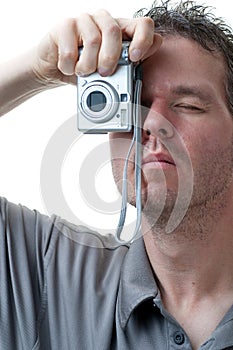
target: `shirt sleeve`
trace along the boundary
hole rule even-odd
[[[54,224],[52,219],[20,205],[16,205],[9,202],[4,198],[0,198],[0,326],[0,349],[4,350],[23,349],[33,349],[36,342],[40,319],[42,317],[44,305],[45,282],[44,273],[46,261],[48,258]]]

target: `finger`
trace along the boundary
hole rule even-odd
[[[90,74],[96,71],[98,62],[98,56],[100,48],[101,42],[101,34],[99,29],[97,25],[93,19],[89,14],[82,14],[76,21],[78,37],[79,37],[79,45],[83,45],[83,50],[76,65],[75,70],[76,74],[81,76]]]
[[[75,67],[78,57],[78,44],[77,39],[76,24],[74,19],[69,19],[64,21],[56,28],[54,30],[51,34],[51,36],[57,46],[58,52],[58,60],[57,64],[58,68],[63,74],[68,75],[73,75]]]
[[[142,61],[151,56],[159,49],[161,45],[163,40],[161,35],[156,33],[155,32],[153,39],[153,43],[151,47],[149,48],[148,48],[147,52],[144,53],[141,59]]]
[[[154,23],[152,19],[148,17],[142,17],[131,20],[125,19],[123,18],[117,19],[118,23],[122,30],[123,34],[123,38],[131,38],[131,42],[129,50],[129,56],[132,62],[136,62],[145,58],[148,52],[156,51],[161,44],[162,40],[160,36],[154,33]]]
[[[108,12],[104,10],[100,10],[92,16],[98,26],[102,34],[102,40],[100,49],[99,53],[98,66],[98,71],[102,76],[111,75],[114,71],[117,65],[121,53],[122,43],[122,34],[121,29],[118,24],[116,20],[112,18]]]

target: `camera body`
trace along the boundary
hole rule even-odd
[[[128,54],[129,42],[123,42],[121,54],[116,71],[113,75],[106,77],[102,77],[96,72],[86,77],[77,77],[77,91],[78,99],[77,103],[78,129],[85,133],[92,133],[125,132],[131,131],[133,122],[132,118],[133,112],[133,99],[134,77],[134,66],[132,62],[130,62]]]

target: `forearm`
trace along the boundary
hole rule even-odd
[[[36,75],[33,69],[34,55],[34,48],[28,52],[18,57],[0,65],[0,117],[33,96],[43,91],[56,86],[55,84],[43,83]]]

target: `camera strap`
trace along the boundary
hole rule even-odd
[[[142,132],[141,109],[141,102],[142,80],[142,67],[139,63],[135,68],[135,83],[133,105],[133,116],[134,128],[132,141],[129,148],[126,158],[124,166],[122,184],[122,199],[120,216],[116,232],[115,237],[118,242],[122,244],[130,243],[134,240],[140,235],[141,231],[141,217],[142,213],[141,194],[141,136]],[[128,206],[127,195],[128,190],[127,183],[127,174],[128,164],[130,155],[134,145],[135,147],[135,155],[134,159],[135,165],[135,183],[136,205],[136,223],[133,235],[128,241],[121,239],[121,235],[124,227],[127,211],[127,204]]]

